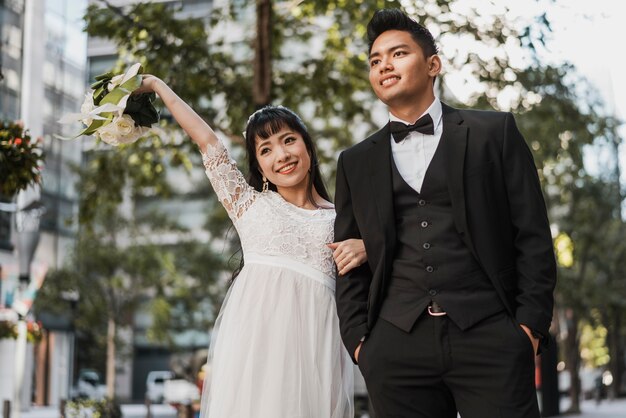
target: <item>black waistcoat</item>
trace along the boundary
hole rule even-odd
[[[466,329],[481,320],[504,309],[493,286],[455,229],[450,196],[448,192],[443,147],[439,146],[427,170],[420,193],[411,188],[401,176],[391,156],[393,196],[397,238],[390,282],[379,316],[409,333],[418,316],[424,313],[431,299],[440,304],[452,320],[462,329]]]

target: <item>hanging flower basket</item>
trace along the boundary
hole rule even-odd
[[[21,190],[25,189],[30,185],[41,182],[41,173],[44,157],[44,153],[41,146],[41,138],[33,141],[21,122],[12,122],[0,121],[0,194],[9,197],[13,196]]]
[[[17,333],[17,329],[16,324],[10,321],[0,321],[0,340],[5,339],[16,339],[18,335]]]
[[[5,339],[17,339],[18,335],[18,331],[17,324],[11,321],[0,320],[0,340]],[[42,328],[41,323],[34,321],[27,321],[27,341],[33,344],[39,342],[42,338]]]
[[[42,324],[38,321],[27,321],[27,338],[28,342],[35,344],[41,341],[43,335]]]

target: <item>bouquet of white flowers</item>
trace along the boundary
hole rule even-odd
[[[151,126],[159,121],[159,114],[153,105],[156,95],[152,93],[132,94],[132,92],[140,87],[142,82],[142,66],[137,62],[122,74],[107,73],[95,77],[96,82],[92,84],[81,107],[81,112],[65,115],[59,122],[64,123],[70,123],[80,121],[87,127],[72,138],[61,138],[65,139],[73,139],[83,135],[93,135],[97,138],[111,145],[125,144],[134,142],[149,132]]]

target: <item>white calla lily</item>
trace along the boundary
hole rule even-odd
[[[134,142],[147,133],[149,129],[137,125],[131,114],[124,113],[131,95],[141,84],[141,63],[136,63],[129,67],[123,74],[113,75],[109,73],[97,76],[91,91],[86,94],[85,99],[80,109],[80,113],[65,114],[58,122],[66,124],[80,121],[87,126],[82,131],[72,138],[67,138],[56,135],[60,139],[72,139],[84,135],[93,135],[104,142],[115,146]],[[144,104],[152,109],[152,113],[156,113],[156,121],[151,123],[158,121],[158,113],[151,103],[153,98]],[[147,120],[154,120],[152,116]]]
[[[141,67],[141,63],[135,63],[127,70],[119,84],[124,84],[124,83],[137,75]]]
[[[108,91],[112,91],[114,88],[123,83],[123,81],[124,75],[122,74],[112,77],[107,87]]]

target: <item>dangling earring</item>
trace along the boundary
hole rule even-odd
[[[269,187],[269,182],[268,182],[266,177],[264,175],[263,177],[263,181],[262,192],[264,193],[268,191]]]

